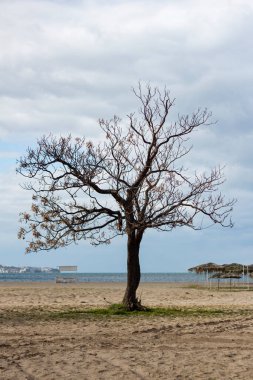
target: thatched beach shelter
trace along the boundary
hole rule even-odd
[[[209,279],[212,279],[217,278],[218,280],[218,289],[219,291],[220,279],[230,279],[230,290],[231,292],[231,287],[232,279],[240,279],[242,276],[240,274],[231,272],[226,272],[228,273],[216,273],[210,276]]]
[[[188,269],[188,271],[193,272],[194,272],[197,274],[206,273],[210,273],[219,272],[223,270],[223,267],[220,265],[210,262],[208,263],[202,264]]]
[[[211,282],[208,280],[216,278],[218,279],[218,290],[220,283],[220,279],[230,279],[230,290],[231,288],[231,283],[232,279],[239,279],[243,276],[243,283],[246,275],[249,290],[249,277],[253,278],[253,264],[247,265],[237,263],[225,264],[221,265],[214,263],[210,262],[208,263],[202,264],[188,269],[188,271],[193,272],[200,274],[204,273],[206,277],[206,281],[208,282],[211,288]]]
[[[253,274],[253,264],[249,264],[251,265],[244,265],[244,270],[248,272],[246,273]]]
[[[223,264],[222,267],[222,272],[225,273],[230,273],[239,274],[243,273],[244,269],[244,266],[246,270],[246,266],[243,265],[238,263],[233,263],[229,264]]]
[[[251,272],[253,276],[253,264],[249,265],[245,265],[237,263],[225,264],[220,265],[210,262],[209,263],[201,264],[197,266],[188,269],[188,271],[193,272],[197,274],[206,273],[224,273],[243,274],[251,274]]]
[[[206,281],[209,285],[209,274],[212,273],[216,273],[222,270],[222,266],[215,263],[210,262],[208,263],[202,264],[188,269],[188,271],[193,272],[194,272],[197,274],[205,274]]]

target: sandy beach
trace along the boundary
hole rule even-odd
[[[51,318],[51,314],[73,309],[80,311],[98,307],[106,307],[111,303],[119,303],[122,298],[125,285],[121,283],[90,283],[68,284],[42,283],[0,283],[0,320],[1,324],[0,347],[0,379],[30,380],[45,379],[162,379],[253,379],[253,369],[252,355],[253,347],[253,291],[219,291],[215,289],[193,288],[185,284],[145,283],[140,286],[139,295],[144,305],[188,309],[220,310],[217,314],[183,313],[175,316],[98,316],[82,314],[77,318]]]

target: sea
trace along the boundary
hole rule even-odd
[[[68,277],[75,278],[79,282],[126,282],[127,278],[127,273],[51,273],[39,272],[37,273],[0,273],[0,282],[50,282],[55,281],[56,277]],[[197,275],[194,273],[142,273],[141,278],[141,282],[199,282],[204,276]]]
[[[0,273],[0,282],[55,282],[57,277],[69,277],[73,278],[78,282],[99,282],[103,283],[110,282],[126,282],[127,278],[127,273],[51,273],[39,272],[37,273]],[[197,274],[189,272],[184,273],[142,273],[141,278],[141,282],[152,282],[159,283],[163,282],[168,283],[202,283],[207,282],[206,274]],[[236,280],[231,280],[234,282],[242,282],[246,281],[252,283],[253,279],[244,277],[244,279]],[[229,282],[229,280],[220,280],[223,281]],[[212,280],[212,282],[217,282],[217,280]]]

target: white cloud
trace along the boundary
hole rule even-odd
[[[20,184],[24,183],[24,178],[17,176],[13,167],[11,172],[0,173],[0,184],[1,182],[0,191],[0,209],[4,210],[4,214],[2,213],[0,214],[1,226],[5,224],[6,220],[14,222],[12,221],[18,216],[20,212],[24,211],[24,207],[30,206],[29,201],[30,203],[31,195],[30,193],[25,191],[20,191]],[[8,205],[8,207],[5,206]]]

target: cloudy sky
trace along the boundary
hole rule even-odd
[[[149,232],[144,238],[141,251],[141,265],[144,272],[179,272],[202,262],[212,261],[220,263],[232,262],[253,263],[253,148],[253,4],[252,0],[214,0],[210,2],[199,0],[145,0],[141,1],[135,0],[91,0],[1,0],[0,5],[0,203],[0,265],[34,265],[41,266],[76,265],[84,272],[124,272],[126,267],[126,256],[125,239],[114,240],[110,246],[94,247],[85,242],[58,251],[25,255],[25,244],[17,239],[19,213],[29,209],[32,194],[21,189],[23,178],[15,174],[16,160],[25,153],[26,148],[35,144],[37,138],[50,132],[63,135],[70,133],[95,139],[101,134],[97,122],[98,117],[109,118],[115,114],[122,117],[139,107],[131,89],[141,81],[169,88],[172,96],[176,98],[176,111],[182,113],[194,111],[198,107],[206,107],[213,112],[213,120],[219,121],[210,128],[199,131],[192,140],[194,148],[187,160],[187,166],[209,168],[219,164],[224,165],[227,180],[222,189],[229,199],[234,197],[238,200],[233,212],[234,229],[226,229],[216,226],[203,231],[177,230],[167,233]]]

